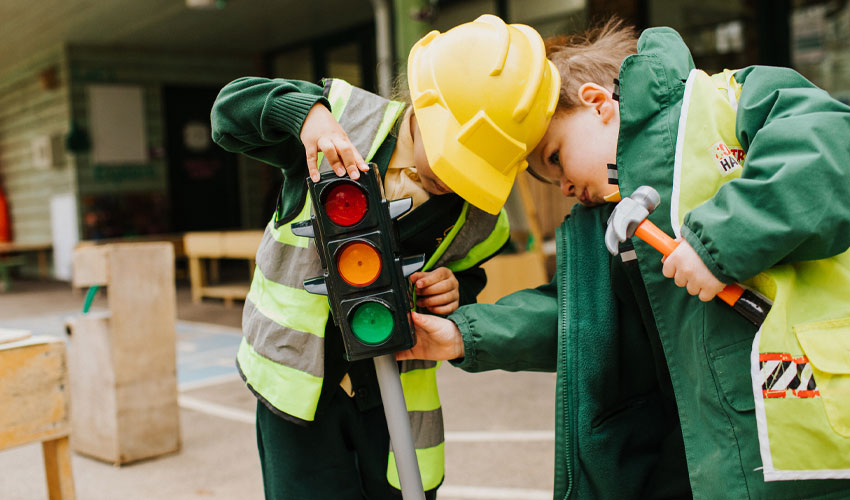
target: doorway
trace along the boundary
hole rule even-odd
[[[237,156],[220,148],[211,140],[210,112],[219,88],[179,87],[164,87],[163,92],[166,123],[166,147],[169,170],[171,217],[172,230],[178,232],[240,228],[241,214]]]

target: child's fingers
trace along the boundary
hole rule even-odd
[[[674,277],[674,281],[677,286],[682,287],[686,287],[688,283],[688,276],[682,271],[677,271]]]
[[[305,145],[307,166],[308,168],[308,173],[310,177],[314,182],[318,182],[320,179],[317,162],[317,148],[313,145]]]
[[[415,286],[415,284],[418,280],[424,276],[425,276],[429,273],[418,271],[410,275],[408,278],[410,284]]]
[[[411,277],[416,276],[415,281],[412,281],[417,289],[425,288],[443,280],[451,279],[456,280],[452,271],[445,267],[441,267],[431,271],[414,273]]]
[[[350,177],[355,180],[359,178],[360,172],[358,167],[364,163],[360,154],[346,137],[336,139],[336,146],[341,160]]]
[[[662,273],[666,278],[671,278],[675,276],[677,270],[676,265],[676,259],[669,256],[663,260]]]
[[[417,287],[416,291],[417,295],[426,296],[431,296],[449,292],[457,289],[457,282],[452,280],[443,280],[422,288]]]
[[[712,300],[716,295],[716,293],[711,290],[707,288],[703,288],[699,293],[699,299],[704,302],[708,302]]]
[[[329,137],[321,137],[317,142],[317,146],[325,156],[330,166],[336,174],[337,176],[341,176],[345,175],[345,170],[344,166],[341,162],[334,143]]]
[[[450,314],[456,310],[457,310],[459,304],[457,300],[453,302],[445,305],[439,306],[429,307],[428,310],[435,314],[446,315]]]
[[[418,272],[411,276],[411,281],[419,294],[419,290],[426,288],[432,285],[441,280],[441,278],[432,272]]]
[[[459,294],[455,291],[423,297],[417,297],[417,306],[431,308],[450,304],[459,300]]]

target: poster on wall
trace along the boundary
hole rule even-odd
[[[92,148],[92,160],[94,164],[138,164],[148,162],[147,134],[145,128],[143,90],[141,87],[128,85],[98,85],[88,85],[90,125]]]

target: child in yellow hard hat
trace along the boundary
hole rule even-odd
[[[403,254],[426,253],[426,270],[412,275],[418,306],[439,314],[449,314],[461,304],[471,303],[487,281],[480,264],[499,252],[508,239],[507,218],[502,208],[516,174],[527,166],[524,159],[544,133],[556,106],[560,75],[547,60],[542,39],[532,28],[506,24],[495,16],[486,15],[441,34],[433,31],[417,43],[409,55],[408,74],[412,106],[385,99],[336,79],[325,79],[320,85],[284,79],[242,78],[224,86],[212,110],[213,139],[227,150],[250,156],[282,169],[283,185],[276,211],[267,228],[257,255],[257,267],[243,315],[244,338],[237,356],[237,365],[250,390],[257,396],[257,432],[266,498],[398,499],[398,479],[372,360],[345,362],[340,332],[330,319],[327,298],[304,293],[303,280],[319,274],[320,260],[309,240],[293,236],[289,226],[310,217],[306,178],[326,169],[357,179],[371,161],[378,165],[387,199],[412,197],[414,209],[398,222]],[[421,408],[408,406],[418,417],[411,419],[423,485],[432,499],[444,476],[443,426],[433,362],[405,362],[400,370],[407,401],[425,402]]]
[[[398,358],[453,359],[463,369],[558,370],[555,498],[847,498],[850,493],[850,310],[850,205],[842,201],[850,197],[850,109],[790,69],[757,66],[710,75],[695,69],[689,51],[678,34],[670,28],[649,29],[638,38],[632,29],[613,22],[582,35],[567,37],[549,48],[549,56],[562,75],[559,107],[544,137],[529,157],[529,171],[581,201],[556,234],[558,269],[553,283],[507,296],[496,304],[461,307],[446,319],[414,313],[418,345]],[[648,218],[680,243],[663,262],[657,251],[635,238],[620,245],[618,256],[610,257],[605,244],[606,223],[616,201],[647,184],[661,193],[661,203]],[[774,300],[764,323],[758,328],[713,297],[728,283],[745,282]]]

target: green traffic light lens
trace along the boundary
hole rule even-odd
[[[355,336],[359,340],[365,344],[376,345],[384,342],[391,336],[394,325],[394,321],[393,316],[389,308],[377,302],[370,301],[359,305],[355,308],[351,317],[351,325],[352,331]]]

